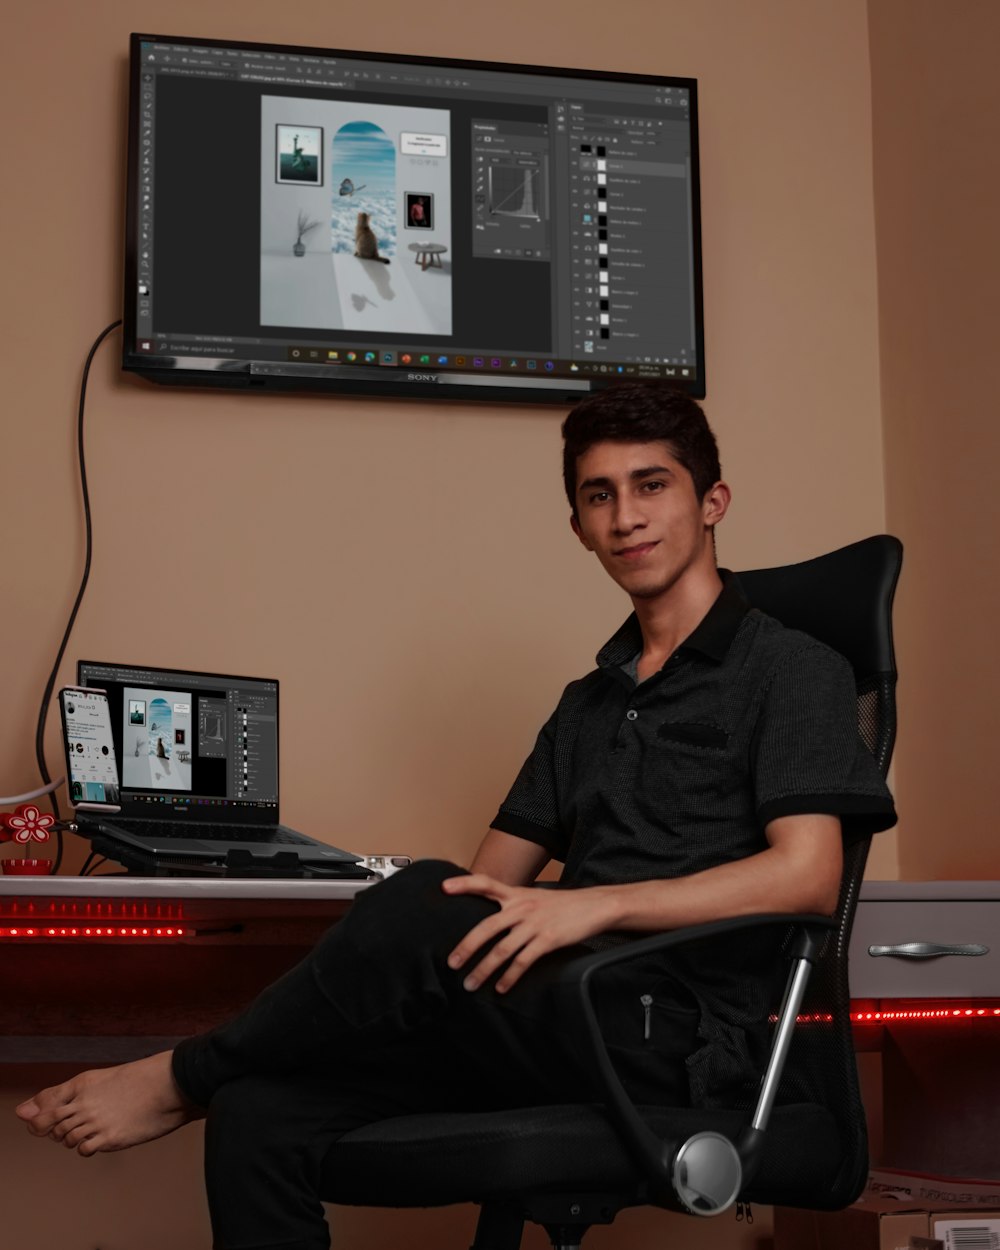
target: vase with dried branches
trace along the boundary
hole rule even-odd
[[[303,239],[313,230],[319,227],[320,221],[309,218],[305,211],[299,210],[297,217],[297,238],[293,248],[294,255],[299,257],[304,256],[306,249]]]

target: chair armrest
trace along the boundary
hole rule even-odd
[[[760,928],[768,925],[801,926],[822,936],[836,928],[836,922],[832,917],[810,914],[767,913],[728,918],[641,937],[619,946],[577,957],[566,962],[558,979],[563,986],[588,985],[593,973],[609,966],[699,940],[747,928]]]
[[[647,955],[730,932],[776,925],[797,930],[791,958],[811,965],[820,954],[827,935],[837,927],[831,917],[797,914],[762,914],[720,920],[636,939],[627,944],[569,960],[561,971],[557,984],[580,1024],[588,1062],[595,1075],[607,1110],[625,1145],[648,1178],[654,1200],[667,1207],[692,1211],[692,1205],[680,1198],[675,1187],[677,1151],[688,1147],[694,1139],[684,1143],[661,1139],[646,1125],[626,1092],[610,1060],[591,997],[592,977],[600,970]],[[763,1128],[758,1128],[756,1116],[753,1127],[749,1124],[738,1145],[730,1144],[731,1153],[740,1157],[733,1165],[738,1176],[752,1172],[762,1143]],[[767,1083],[774,1089],[780,1077],[797,1003],[792,1007],[793,1020],[787,1021],[791,981],[782,1008],[775,1048],[767,1073]],[[779,1046],[783,1030],[786,1034],[783,1049]],[[706,1209],[695,1212],[702,1214],[717,1213]]]

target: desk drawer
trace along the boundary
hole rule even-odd
[[[850,990],[853,998],[933,998],[1000,997],[1000,900],[899,901],[862,899],[858,906],[850,945]],[[943,953],[927,957],[908,957],[903,954],[872,954],[871,947],[894,947],[911,943],[932,944],[948,947],[972,948],[976,953]]]

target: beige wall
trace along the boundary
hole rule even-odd
[[[994,53],[1000,44],[1000,8],[990,0],[968,0],[944,7],[932,0],[872,0],[870,11],[883,412],[888,524],[908,548],[899,599],[900,733],[894,769],[905,823],[899,854],[903,879],[984,879],[1000,877],[1000,851],[991,778],[1000,744],[1000,665],[995,629],[1000,615],[997,546],[1000,535],[1000,408],[1000,243],[1000,177],[995,154],[1000,98]]]
[[[291,820],[363,850],[402,847],[466,856],[564,682],[584,669],[625,606],[569,535],[558,477],[558,411],[315,398],[266,398],[153,389],[118,373],[116,336],[102,348],[92,375],[86,433],[96,529],[93,576],[60,676],[71,680],[77,656],[278,675],[284,696],[283,784]],[[722,560],[736,566],[801,558],[877,530],[883,525],[867,39],[862,0],[821,9],[780,0],[754,5],[626,1],[612,29],[582,21],[575,3],[512,3],[483,44],[477,8],[422,13],[420,21],[392,0],[377,24],[386,50],[520,58],[528,44],[535,61],[693,74],[700,78],[709,403],[737,500],[719,540]],[[144,11],[122,1],[88,9],[47,4],[19,13],[3,82],[13,116],[31,99],[30,133],[59,137],[59,187],[11,178],[1,207],[7,247],[5,463],[11,466],[0,501],[9,541],[3,571],[5,664],[9,712],[0,727],[5,786],[24,787],[34,779],[31,737],[39,696],[77,587],[83,549],[74,455],[74,407],[81,361],[94,336],[119,313],[126,33],[144,21]],[[282,18],[270,4],[169,2],[155,14],[161,31],[336,43],[346,33],[327,5],[301,2]],[[53,768],[59,757],[54,722],[47,743]],[[40,73],[51,86],[39,100],[31,90]],[[850,403],[837,378],[850,368]],[[149,512],[151,485],[164,504]]]
[[[125,56],[130,29],[306,43],[695,75],[700,79],[709,407],[737,499],[719,539],[721,560],[736,567],[800,559],[884,528],[867,14],[863,0],[824,5],[788,0],[619,0],[612,12],[555,0],[420,9],[392,0],[348,18],[327,3],[167,0],[153,11],[126,0],[79,6],[45,0],[8,18],[1,85],[7,117],[20,119],[0,211],[5,250],[2,561],[4,717],[0,718],[0,789],[7,793],[34,783],[32,740],[38,700],[77,587],[83,550],[74,456],[75,395],[83,355],[98,332],[120,313]],[[71,681],[78,656],[275,675],[283,682],[283,787],[290,823],[353,848],[468,857],[563,683],[584,670],[627,606],[570,536],[558,478],[560,411],[318,398],[262,398],[153,389],[119,375],[116,338],[102,349],[92,376],[86,431],[96,534],[93,576],[60,676]],[[47,1148],[1,1130],[7,1186],[44,1186],[58,1200],[38,1219],[31,1250],[67,1245],[66,1229],[112,1250],[208,1245],[197,1175],[197,1129],[135,1155],[83,1163],[61,1156],[39,1172]],[[352,1217],[350,1244],[376,1245],[409,1227],[430,1246],[469,1214]],[[150,1193],[158,1169],[168,1173],[177,1198],[151,1218],[108,1202],[104,1181]],[[669,1217],[652,1212],[593,1236],[595,1246],[641,1244],[663,1236]],[[686,1224],[674,1245],[756,1245],[768,1223],[750,1229]],[[895,835],[884,835],[876,852],[876,875],[896,875]],[[48,760],[58,767],[56,725],[49,724]]]

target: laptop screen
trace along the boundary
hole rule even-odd
[[[107,690],[121,787],[122,814],[126,816],[165,817],[177,815],[195,820],[276,823],[279,818],[278,787],[278,681],[87,661],[78,662],[78,684]]]

